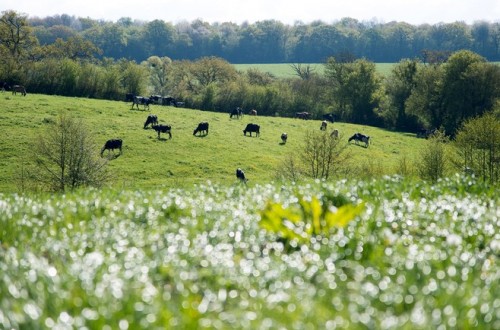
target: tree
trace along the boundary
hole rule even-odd
[[[484,113],[492,109],[495,99],[500,97],[500,69],[496,64],[487,63],[485,59],[477,54],[470,51],[463,50],[452,54],[448,60],[444,65],[443,86],[443,111],[445,115],[442,124],[448,133],[453,135],[464,120]]]
[[[169,57],[150,56],[145,63],[149,70],[150,82],[154,89],[154,93],[162,95],[170,95],[169,86],[169,80],[172,69],[171,67],[172,61]]]
[[[341,110],[340,114],[343,119],[351,121],[355,123],[374,124],[375,116],[374,110],[379,106],[380,98],[379,94],[380,90],[380,79],[376,72],[375,64],[363,59],[359,59],[351,63],[339,63],[331,56],[325,65],[325,72],[333,99],[338,105]]]
[[[0,18],[0,47],[7,49],[10,56],[19,62],[22,57],[28,53],[31,48],[38,45],[38,41],[32,32],[32,28],[28,25],[27,16],[18,14],[14,11],[5,11]]]
[[[327,179],[335,174],[339,174],[344,170],[349,158],[349,154],[345,152],[346,144],[340,142],[344,139],[340,136],[337,138],[331,137],[328,133],[321,131],[307,131],[304,139],[304,143],[298,158],[290,156],[285,160],[285,164],[281,167],[283,170],[282,176],[295,180],[302,175],[312,178],[319,179]]]
[[[61,113],[56,123],[50,124],[46,131],[33,145],[33,159],[35,167],[31,172],[30,176],[35,182],[47,188],[51,191],[56,191],[63,192],[67,190],[73,190],[82,186],[100,186],[105,183],[108,177],[106,169],[107,162],[98,155],[99,148],[97,147],[83,122],[75,120],[68,115]]]
[[[229,63],[223,59],[215,57],[205,57],[193,63],[191,74],[194,76],[197,81],[197,83],[203,87],[205,87],[213,83],[219,84],[228,82],[235,79],[237,75],[236,69]]]
[[[442,65],[433,65],[429,66],[424,66],[418,70],[416,77],[416,84],[413,89],[411,94],[406,102],[406,113],[416,116],[423,124],[425,126],[429,128],[436,128],[441,126],[444,118],[443,107],[443,95],[442,91],[443,87],[443,72]]]
[[[46,47],[47,53],[52,57],[60,59],[67,58],[74,60],[90,60],[94,59],[95,55],[102,54],[102,51],[98,48],[90,41],[84,39],[80,36],[74,36],[76,37],[71,37],[66,41],[60,38],[59,38],[52,44]]]
[[[391,109],[394,113],[394,126],[400,129],[408,129],[411,124],[409,121],[408,115],[406,112],[406,103],[417,83],[416,76],[417,78],[418,66],[419,62],[415,60],[410,60],[406,59],[399,62],[393,69],[387,79],[385,85],[386,92],[389,98]]]
[[[485,181],[489,181],[495,183],[500,181],[500,118],[491,113],[487,113],[482,116],[469,119],[464,122],[458,132],[455,139],[455,144],[459,157],[459,164],[462,169],[470,170]]]
[[[420,158],[420,163],[418,167],[418,172],[421,178],[435,182],[440,178],[444,176],[449,166],[448,159],[449,161],[449,155],[445,144],[450,141],[445,135],[443,131],[439,130],[427,140],[427,144],[425,148],[421,150],[419,160]]]

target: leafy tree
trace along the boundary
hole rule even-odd
[[[168,57],[163,57],[153,56],[149,57],[145,63],[149,70],[150,81],[155,93],[162,95],[166,95],[170,94],[169,87],[169,81],[171,70],[172,60]]]
[[[500,97],[500,69],[497,65],[486,63],[484,58],[473,52],[464,50],[452,54],[448,60],[444,65],[443,86],[443,111],[445,115],[442,123],[448,133],[454,134],[456,130],[464,120],[484,113],[492,109],[495,99]]]
[[[32,28],[28,25],[27,16],[19,14],[14,11],[3,11],[0,20],[0,76],[6,80],[18,83],[25,80],[23,73],[23,64],[38,46],[38,41],[32,32]]]
[[[373,124],[376,118],[374,110],[379,106],[381,82],[380,77],[376,74],[375,64],[363,59],[357,60],[352,63],[339,63],[331,56],[325,66],[325,72],[333,99],[341,109],[340,114],[343,119],[357,123]]]
[[[491,113],[487,113],[481,116],[469,119],[464,122],[458,132],[455,139],[455,145],[460,156],[459,161],[460,168],[470,170],[485,181],[489,181],[495,183],[500,181],[500,118]]]
[[[60,59],[67,58],[73,60],[90,60],[95,58],[95,55],[102,54],[102,51],[94,45],[91,41],[83,39],[80,35],[75,37],[70,37],[65,41],[59,38],[52,44],[46,47],[46,51],[49,56]]]
[[[236,78],[237,73],[234,67],[229,63],[223,59],[214,57],[205,57],[193,63],[193,65],[191,68],[191,73],[194,77],[199,85],[205,87],[213,83],[219,83],[219,84],[228,82]]]
[[[175,38],[176,32],[173,26],[169,23],[157,19],[150,22],[146,24],[144,34],[143,46],[149,49],[150,53],[161,57],[166,56],[169,52],[171,45],[175,42]]]
[[[394,120],[393,125],[400,129],[408,129],[414,128],[406,111],[406,103],[417,83],[417,75],[419,62],[416,60],[410,60],[406,59],[399,62],[392,70],[385,82],[385,89],[389,99],[391,110],[394,114],[393,116]]]
[[[413,89],[411,94],[406,102],[406,113],[415,116],[428,128],[435,128],[440,127],[444,120],[443,105],[443,95],[442,91],[443,87],[443,69],[441,65],[433,65],[429,66],[424,66],[417,72],[416,79],[417,82]]]
[[[36,38],[33,34],[32,29],[29,25],[27,20],[27,16],[19,14],[14,11],[3,11],[0,20],[0,47],[8,50],[9,55],[18,62],[34,47],[38,45],[38,42]]]
[[[67,190],[73,190],[79,187],[86,186],[100,186],[105,183],[108,177],[106,170],[106,161],[99,157],[99,149],[93,141],[91,135],[85,126],[82,121],[77,121],[68,115],[61,113],[56,123],[50,124],[45,133],[34,143],[33,156],[33,160],[35,166],[29,176],[37,183],[51,191],[65,192]]]

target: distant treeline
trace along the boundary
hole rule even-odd
[[[53,44],[59,38],[66,40],[71,37],[79,36],[91,42],[102,50],[101,56],[116,59],[123,58],[140,62],[152,56],[167,56],[174,60],[193,60],[208,56],[216,56],[235,64],[240,63],[324,63],[328,57],[345,58],[363,58],[375,62],[387,62],[394,63],[406,58],[419,58],[426,62],[426,52],[440,51],[450,53],[465,49],[473,51],[490,61],[500,61],[500,22],[492,23],[480,20],[471,25],[462,22],[414,25],[403,22],[362,22],[352,18],[344,18],[332,23],[317,21],[308,24],[300,23],[288,25],[276,20],[266,20],[253,23],[236,24],[228,22],[211,24],[200,20],[179,22],[175,24],[158,19],[149,22],[123,18],[115,22],[64,15],[41,18],[29,18],[28,21],[41,45]]]

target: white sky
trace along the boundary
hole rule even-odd
[[[146,0],[0,0],[0,11],[11,10],[33,17],[44,17],[65,14],[72,16],[115,21],[126,16],[133,20],[150,21],[157,19],[173,23],[198,19],[211,23],[218,22],[231,22],[239,24],[245,21],[251,23],[268,19],[274,19],[290,25],[297,21],[308,23],[317,20],[331,23],[345,17],[349,17],[364,21],[376,21],[380,22],[401,21],[416,25],[423,23],[435,24],[462,21],[470,24],[476,21],[500,22],[500,0],[301,0]]]

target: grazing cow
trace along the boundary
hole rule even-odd
[[[326,132],[327,126],[327,121],[323,120],[321,124],[320,130],[325,130]]]
[[[250,123],[249,123],[243,131],[243,132],[246,137],[246,133],[249,132],[250,134],[250,136],[252,136],[252,132],[255,132],[257,137],[258,136],[260,135],[260,126],[256,124]]]
[[[161,99],[162,105],[170,106],[174,106],[177,107],[177,102],[175,98],[168,96],[170,97],[162,97],[162,101]]]
[[[335,119],[335,115],[332,113],[328,113],[323,115],[323,120],[330,121],[328,122],[334,123]]]
[[[148,98],[140,96],[134,96],[133,98],[132,109],[134,108],[134,104],[138,110],[139,108],[139,104],[143,105],[144,107],[144,109],[149,109],[149,106],[151,103],[152,102],[150,98]]]
[[[160,95],[152,95],[148,98],[151,100],[151,103],[156,104],[162,104],[163,102],[162,96]]]
[[[245,174],[243,170],[239,168],[237,168],[236,173],[237,180],[238,179],[242,181],[245,185],[248,180],[247,178],[246,180]]]
[[[427,139],[428,138],[437,132],[437,129],[420,129],[417,133],[417,137],[419,138],[423,138]]]
[[[201,136],[202,132],[203,133],[208,136],[209,124],[208,122],[200,122],[195,130],[194,129],[193,135],[196,135],[199,131]]]
[[[348,139],[348,142],[351,142],[353,139],[357,145],[359,141],[365,143],[365,147],[368,147],[369,143],[370,137],[362,134],[360,133],[356,133]]]
[[[7,82],[0,82],[0,90],[3,92],[11,89],[10,88],[10,87]]]
[[[125,102],[133,102],[134,98],[134,94],[132,93],[126,93],[125,96]]]
[[[24,86],[19,85],[15,85],[13,86],[12,87],[12,92],[15,96],[18,92],[20,93],[24,96],[26,96],[26,90]]]
[[[169,125],[163,125],[159,124],[161,125],[153,125],[152,127],[158,134],[158,139],[160,139],[160,133],[165,133],[169,134],[169,138],[171,139],[172,137],[171,130],[171,126]]]
[[[146,129],[148,125],[149,125],[153,126],[158,124],[158,119],[157,115],[151,114],[149,114],[144,124],[144,129]]]
[[[295,117],[301,119],[305,120],[310,118],[311,114],[307,112],[297,112],[295,115]]]
[[[249,112],[249,115],[256,116],[257,116],[257,110],[253,109]]]
[[[282,143],[285,144],[287,141],[287,133],[282,133],[281,136]]]
[[[230,118],[233,118],[235,115],[237,119],[238,119],[242,117],[242,109],[239,107],[237,107],[237,108],[233,110],[230,114]]]
[[[108,155],[110,151],[114,151],[114,149],[119,149],[120,155],[122,152],[122,139],[109,139],[111,140],[107,140],[105,144],[101,150],[101,157],[102,157],[105,150],[108,150]]]
[[[339,131],[336,129],[335,129],[331,132],[330,137],[337,139],[339,136]]]

